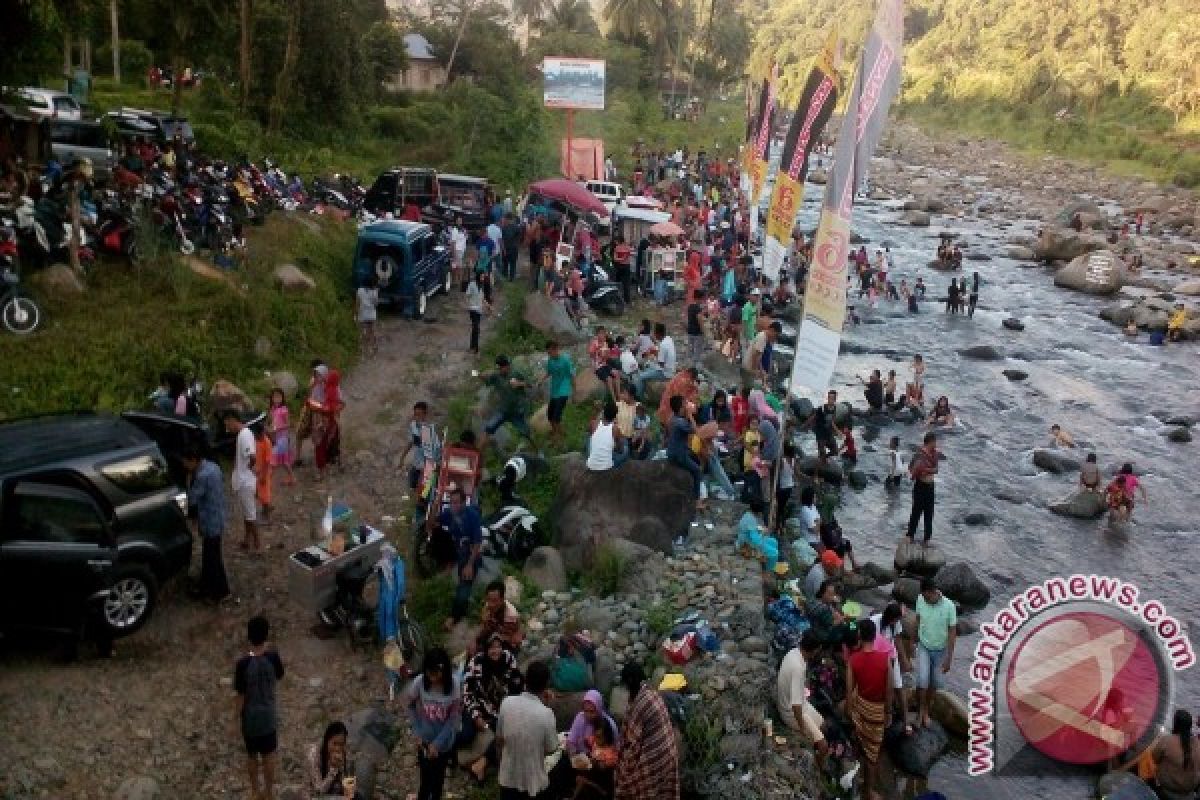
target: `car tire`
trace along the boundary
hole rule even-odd
[[[101,605],[100,614],[101,636],[116,638],[131,634],[141,628],[150,617],[156,604],[158,586],[155,576],[149,567],[141,564],[130,564],[118,567],[113,577],[110,593]]]

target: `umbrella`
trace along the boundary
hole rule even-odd
[[[685,233],[682,228],[670,221],[665,221],[654,225],[649,230],[649,234],[668,237],[681,235]]]
[[[536,193],[548,198],[556,200],[573,207],[582,212],[592,212],[601,217],[608,217],[608,210],[598,198],[585,188],[574,182],[563,179],[548,179],[531,184],[529,188],[530,192]]]

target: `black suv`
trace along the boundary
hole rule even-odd
[[[0,629],[38,628],[88,634],[102,643],[133,633],[147,621],[155,606],[160,585],[188,569],[192,539],[186,517],[187,500],[157,442],[130,420],[105,414],[73,413],[36,417],[0,425]]]

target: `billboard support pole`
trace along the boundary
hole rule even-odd
[[[568,180],[574,180],[575,176],[570,174],[573,170],[573,155],[572,148],[573,130],[574,108],[565,108],[566,120],[566,162],[568,174],[566,176]]]

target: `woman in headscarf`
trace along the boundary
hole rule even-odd
[[[485,648],[472,658],[467,669],[464,685],[464,722],[457,741],[458,748],[469,748],[460,760],[465,762],[476,781],[480,782],[484,779],[489,763],[497,761],[494,745],[495,728],[501,702],[508,696],[519,694],[523,687],[523,680],[514,655],[505,649],[500,633],[493,633],[487,640]]]
[[[314,360],[311,364],[311,372],[308,389],[308,395],[302,407],[296,431],[293,465],[298,466],[303,465],[303,447],[305,440],[313,437],[314,415],[313,407],[323,405],[325,393],[324,386],[325,377],[328,372],[327,366],[319,360]]]
[[[340,427],[338,418],[343,407],[340,390],[340,373],[336,370],[321,366],[325,372],[323,382],[323,402],[317,403],[310,397],[308,402],[312,412],[316,464],[319,480],[324,480],[326,473],[326,469],[329,464],[340,464]]]
[[[611,800],[613,793],[614,771],[619,755],[620,742],[617,724],[606,712],[601,693],[596,690],[589,690],[584,697],[581,710],[576,716],[567,737],[566,750],[570,760],[574,778],[573,800]]]
[[[670,380],[663,390],[657,415],[660,423],[664,429],[668,426],[673,415],[669,403],[671,396],[678,395],[684,398],[685,405],[690,404],[694,407],[699,395],[698,376],[698,370],[694,367],[688,367],[678,371]]]

